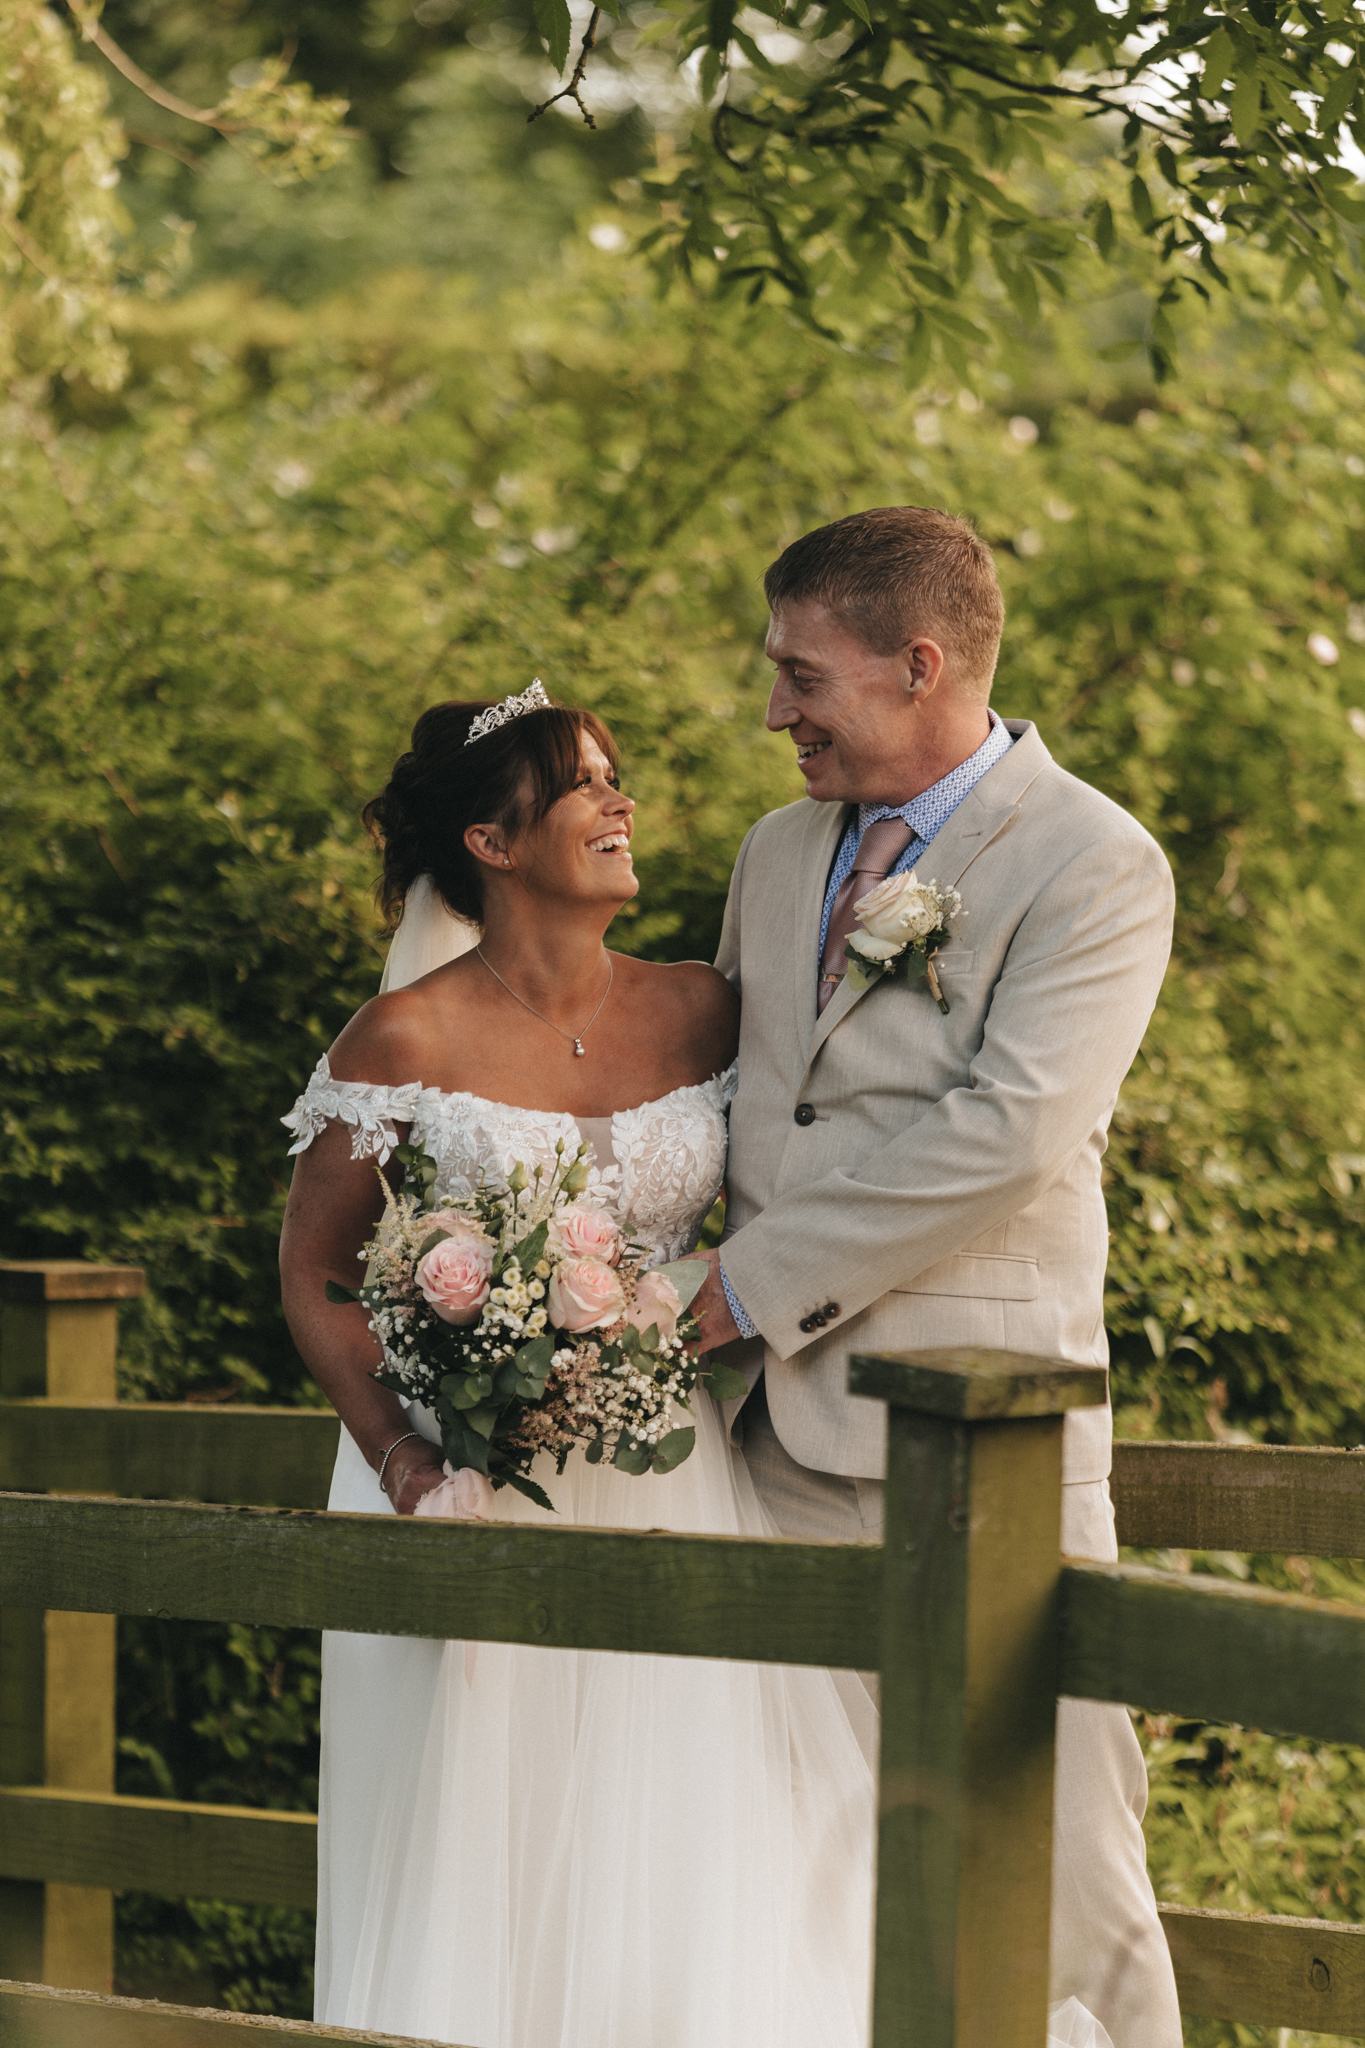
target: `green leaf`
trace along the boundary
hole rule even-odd
[[[1234,48],[1232,39],[1226,28],[1220,28],[1210,38],[1205,51],[1205,61],[1200,86],[1200,96],[1207,101],[1214,101],[1218,97],[1221,86],[1234,66]]]
[[[549,1512],[554,1512],[553,1505],[548,1496],[538,1484],[523,1474],[509,1472],[504,1475],[504,1482],[515,1490],[538,1506]]]
[[[1129,192],[1131,209],[1139,226],[1147,233],[1155,226],[1156,216],[1148,188],[1143,178],[1135,172],[1130,181]]]
[[[701,1384],[706,1391],[719,1401],[725,1402],[739,1398],[749,1391],[749,1382],[741,1373],[723,1364],[716,1364],[702,1377]]]
[[[602,1438],[599,1436],[589,1443],[585,1451],[585,1461],[594,1466],[602,1461],[604,1446]]]
[[[555,1339],[550,1334],[544,1334],[522,1345],[514,1355],[514,1362],[519,1371],[528,1376],[543,1379],[550,1369],[555,1347]]]
[[[843,0],[844,6],[870,29],[873,25],[868,5],[868,0]]]
[[[548,1222],[541,1222],[521,1242],[510,1248],[510,1255],[516,1258],[523,1276],[529,1279],[536,1265],[544,1258],[548,1232]]]
[[[1250,144],[1261,124],[1261,84],[1258,72],[1253,68],[1241,73],[1234,88],[1230,103],[1230,117],[1238,144],[1244,148]]]
[[[1325,135],[1335,128],[1355,104],[1361,85],[1361,73],[1354,65],[1343,68],[1324,94],[1319,107],[1317,124],[1320,133]]]
[[[651,1453],[623,1435],[617,1443],[612,1462],[615,1467],[632,1476],[641,1476],[650,1469]]]
[[[567,0],[533,0],[533,15],[537,30],[544,42],[556,72],[562,74],[566,63],[571,35],[571,18]]]
[[[329,1279],[325,1285],[325,1297],[328,1302],[336,1305],[358,1303],[361,1299],[360,1292],[345,1288]]]
[[[693,1258],[686,1258],[667,1263],[655,1270],[670,1280],[677,1292],[684,1310],[689,1307],[704,1283],[710,1270],[709,1261]]]
[[[674,1469],[688,1457],[694,1448],[696,1433],[694,1427],[684,1426],[675,1429],[664,1436],[655,1447],[652,1462],[652,1469],[657,1473],[666,1473]]]
[[[1095,236],[1097,245],[1102,256],[1106,261],[1111,259],[1116,237],[1112,209],[1108,200],[1103,200],[1097,210],[1095,222]]]
[[[490,1439],[500,1411],[489,1405],[481,1405],[470,1409],[463,1419],[467,1426],[484,1439]]]
[[[451,1234],[444,1229],[435,1229],[420,1244],[415,1254],[415,1260],[419,1261],[438,1244],[446,1240]]]
[[[847,958],[846,976],[851,987],[858,993],[863,993],[877,980],[881,978],[883,970],[880,966],[874,967],[863,962],[859,956],[849,954]]]

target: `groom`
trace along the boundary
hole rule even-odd
[[[998,718],[988,705],[1005,613],[990,552],[966,523],[934,509],[895,506],[850,516],[798,539],[767,572],[768,653],[777,670],[766,725],[791,734],[808,797],[757,822],[736,857],[718,963],[742,996],[738,1093],[731,1112],[727,1233],[699,1300],[707,1348],[749,1338],[735,1358],[753,1387],[733,1425],[759,1494],[785,1536],[855,1541],[881,1538],[885,1409],[846,1392],[848,1354],[975,1344],[1096,1365],[1108,1362],[1101,1307],[1108,1233],[1100,1170],[1109,1119],[1160,989],[1171,940],[1173,884],[1163,853],[1131,816],[1056,766],[1032,723]],[[1064,1700],[1058,1717],[1051,1998],[1078,1997],[1122,2048],[1180,2048],[1181,2030],[1171,1966],[1144,1864],[1144,1762],[1123,1708]],[[960,894],[964,912],[936,962],[947,1015],[920,981],[855,986],[844,973],[855,904],[886,877],[911,870]],[[1110,1412],[1102,1407],[1065,1418],[1062,1549],[1095,1559],[1117,1555],[1109,1500]]]

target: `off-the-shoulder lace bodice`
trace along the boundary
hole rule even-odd
[[[350,1125],[352,1156],[385,1164],[398,1141],[397,1125],[410,1124],[410,1141],[421,1144],[438,1163],[437,1195],[454,1198],[470,1193],[481,1177],[500,1183],[519,1159],[532,1171],[538,1163],[553,1166],[557,1139],[576,1146],[580,1133],[571,1115],[512,1107],[463,1092],[448,1093],[413,1082],[396,1088],[334,1079],[325,1055],[284,1123],[297,1137],[290,1154],[303,1151],[331,1119]],[[735,1091],[736,1068],[611,1117],[613,1163],[593,1166],[586,1197],[607,1209],[659,1258],[675,1258],[693,1247],[700,1225],[721,1190],[726,1156],[726,1111]]]

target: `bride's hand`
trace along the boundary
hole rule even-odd
[[[383,1490],[398,1515],[411,1515],[422,1497],[440,1483],[444,1475],[444,1453],[440,1446],[420,1437],[398,1446],[390,1457],[384,1473]]]

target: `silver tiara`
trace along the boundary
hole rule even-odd
[[[554,708],[538,677],[525,691],[518,695],[510,695],[499,704],[480,714],[471,725],[464,744],[469,745],[526,713]]]

